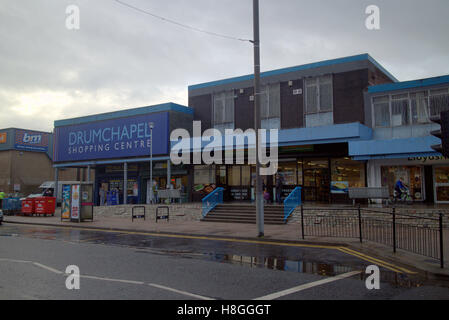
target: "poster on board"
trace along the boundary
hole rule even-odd
[[[70,205],[70,196],[71,186],[69,185],[64,185],[62,191],[62,201],[61,218],[64,219],[70,219],[70,214],[71,210]]]
[[[71,219],[75,220],[79,220],[80,216],[80,185],[72,185],[72,192],[71,211]]]

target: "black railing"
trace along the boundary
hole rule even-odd
[[[317,237],[354,238],[362,242],[366,240],[392,247],[394,252],[398,249],[404,250],[428,257],[440,260],[441,268],[444,268],[443,239],[443,214],[440,212],[438,218],[419,215],[412,215],[404,213],[398,213],[395,207],[382,210],[376,210],[368,208],[355,208],[351,207],[337,208],[313,208],[301,206],[301,230],[303,239],[308,236]],[[313,211],[312,214],[306,212]]]

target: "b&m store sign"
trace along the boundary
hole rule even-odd
[[[54,162],[60,162],[86,160],[119,158],[141,156],[150,156],[151,134],[150,123],[154,123],[153,130],[153,155],[163,155],[169,153],[169,117],[168,113],[159,113],[157,114],[150,114],[83,124],[60,127],[55,128],[55,149]]]
[[[29,151],[35,151],[46,152],[48,151],[49,141],[50,134],[48,133],[32,131],[16,129],[15,132],[15,141],[14,145],[15,149]]]

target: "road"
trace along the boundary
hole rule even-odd
[[[227,300],[278,299],[282,300],[323,299],[449,299],[448,282],[427,280],[420,275],[394,271],[397,267],[380,263],[381,281],[379,290],[367,290],[365,268],[373,262],[354,253],[327,247],[287,244],[269,244],[265,242],[216,239],[211,240],[201,237],[192,237],[89,230],[85,229],[32,226],[7,224],[0,227],[0,299],[136,299],[205,300],[212,299]],[[81,274],[79,290],[67,290],[65,270],[70,265],[77,265]]]

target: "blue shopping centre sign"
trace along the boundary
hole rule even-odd
[[[150,122],[154,123],[153,134],[153,155],[164,155],[169,153],[169,113],[162,113],[150,114],[107,120],[76,125],[72,125],[55,128],[55,139],[54,162],[60,162],[86,160],[119,158],[139,156],[149,156],[151,143]]]

